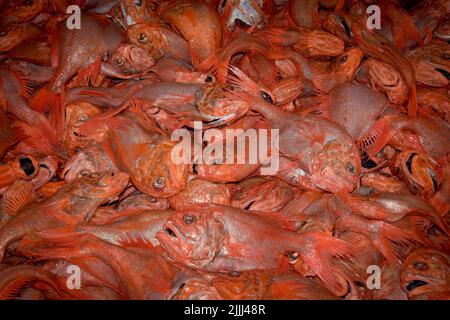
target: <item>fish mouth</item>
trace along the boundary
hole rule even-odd
[[[447,71],[447,70],[439,68],[435,68],[435,70],[441,74],[448,80],[450,80],[450,72]]]
[[[429,283],[425,281],[415,279],[415,280],[410,281],[406,287],[406,290],[409,292],[417,288],[427,285],[429,285]]]
[[[206,117],[212,119],[210,120],[202,120],[202,126],[205,128],[214,127],[222,125],[226,123],[230,120],[234,118],[237,115],[234,113],[221,117],[214,117],[206,116]],[[191,122],[190,127],[193,127],[193,123],[192,124]]]
[[[165,232],[170,236],[176,238],[177,238],[177,236],[175,232],[169,227],[164,227],[164,232]]]

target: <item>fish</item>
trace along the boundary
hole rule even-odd
[[[15,215],[0,229],[0,261],[3,259],[5,251],[10,244],[21,239],[28,233],[34,230],[47,229],[54,227],[62,227],[68,224],[74,224],[77,220],[89,219],[97,207],[115,198],[124,189],[128,182],[128,175],[124,173],[112,174],[107,172],[102,174],[93,174],[89,176],[85,176],[61,188],[51,197],[41,202],[29,201],[28,199],[34,194],[28,190],[22,187],[9,201],[9,206],[11,215]]]
[[[52,35],[52,64],[56,69],[54,75],[48,84],[33,95],[30,101],[30,107],[34,110],[41,112],[51,111],[51,123],[56,128],[58,133],[62,132],[64,122],[62,104],[66,84],[76,75],[75,83],[79,86],[87,85],[91,81],[95,82],[98,76],[101,62],[105,54],[114,52],[122,40],[120,29],[104,17],[89,15],[82,15],[81,20],[82,28],[71,30],[67,28],[64,22],[59,23]]]
[[[172,151],[177,144],[168,137],[157,132],[148,132],[138,124],[132,121],[134,115],[130,115],[131,118],[120,117],[112,120],[108,136],[103,145],[108,156],[119,170],[130,174],[130,180],[138,190],[145,194],[156,197],[168,198],[176,194],[185,188],[187,183],[188,169],[188,165],[183,163],[175,163],[172,159]]]
[[[297,115],[282,110],[264,101],[261,97],[260,89],[256,84],[237,69],[233,69],[237,74],[234,81],[240,88],[251,87],[254,91],[254,97],[244,93],[237,93],[237,98],[248,102],[251,109],[260,113],[269,123],[271,128],[279,129],[279,144],[280,154],[291,162],[287,165],[302,170],[301,177],[293,178],[288,176],[281,179],[295,185],[302,185],[302,179],[306,180],[321,189],[331,192],[351,192],[356,186],[361,166],[360,156],[352,139],[341,127],[327,120],[308,115]],[[332,161],[327,154],[333,154]],[[341,155],[338,161],[336,154]],[[281,165],[280,171],[284,170]]]
[[[276,226],[268,220],[240,209],[223,206],[207,204],[202,206],[198,205],[186,211],[177,212],[164,224],[163,231],[158,232],[156,236],[159,242],[165,251],[173,260],[195,269],[212,272],[225,272],[255,269],[276,269],[282,257],[296,252],[303,260],[306,265],[331,289],[336,288],[343,284],[337,283],[333,273],[339,271],[330,269],[327,261],[333,256],[344,257],[351,255],[351,246],[345,242],[322,233],[307,232],[300,234],[286,230]],[[305,251],[306,247],[310,248]]]
[[[88,256],[94,256],[112,269],[119,281],[124,296],[130,299],[136,300],[163,299],[169,294],[172,283],[175,281],[179,273],[179,269],[168,262],[157,252],[146,249],[146,251],[134,251],[110,244],[99,239],[91,235],[85,234],[81,236],[60,235],[59,238],[56,234],[52,237],[37,239],[32,239],[23,244],[23,250],[26,250],[27,254],[33,254],[41,258],[82,258]],[[143,274],[141,270],[149,270]],[[53,244],[53,246],[48,246],[48,244]]]

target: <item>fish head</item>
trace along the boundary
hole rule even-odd
[[[410,299],[423,293],[441,291],[448,291],[450,283],[450,256],[446,252],[428,248],[417,248],[406,258],[401,267],[400,274],[401,285],[403,290],[407,292],[409,300]]]
[[[93,117],[101,113],[101,109],[87,102],[81,101],[77,101],[69,104],[66,108],[66,128],[63,139],[66,149],[69,155],[75,155],[78,149],[83,149],[95,143],[103,140],[106,136],[107,126],[100,126],[88,134],[83,134],[80,127]]]
[[[263,271],[251,270],[242,272],[234,271],[218,276],[212,279],[211,283],[225,300],[257,299],[261,299],[263,295],[269,286],[273,276],[271,272]]]
[[[127,32],[127,36],[130,43],[139,47],[147,51],[152,59],[156,60],[160,58],[164,55],[166,51],[165,49],[168,45],[167,40],[159,27],[156,25],[145,24],[141,23],[142,24],[136,24],[128,28]]]
[[[178,290],[175,294],[170,300],[222,300],[223,298],[211,284],[209,280],[205,278],[192,278],[185,281],[179,286]]]
[[[331,64],[330,68],[332,68],[335,73],[344,74],[348,77],[346,78],[352,80],[356,73],[360,69],[361,62],[364,56],[362,50],[357,47],[353,47],[346,50],[344,53],[337,57],[335,61]]]
[[[358,182],[361,169],[361,162],[360,155],[356,147],[353,143],[343,141],[333,140],[325,144],[312,161],[311,170],[311,180],[313,184],[322,189],[334,193],[343,192],[348,193],[352,192],[355,188]]]
[[[104,172],[102,173],[87,173],[81,174],[79,178],[74,183],[75,188],[72,188],[74,195],[82,199],[92,199],[97,200],[101,203],[105,203],[112,200],[116,199],[128,184],[129,178],[128,174],[121,172]]]
[[[135,183],[137,188],[142,192],[148,195],[159,198],[167,198],[175,195],[184,189],[186,186],[188,174],[188,165],[183,163],[177,163],[172,160],[172,155],[176,142],[164,141],[152,147],[150,151],[135,160],[136,170],[132,172],[131,180]]]
[[[128,75],[144,73],[148,72],[155,62],[149,52],[142,48],[138,46],[132,44],[128,44],[122,43],[111,56],[108,61],[108,62],[112,63],[114,67],[121,71],[123,74]]]
[[[163,226],[163,230],[158,232],[156,236],[158,240],[170,258],[177,262],[182,263],[195,269],[200,269],[204,267],[214,259],[220,251],[225,237],[225,232],[222,224],[214,217],[214,213],[210,209],[199,207],[193,207],[192,209],[175,213]]]
[[[409,151],[403,151],[394,156],[391,162],[391,169],[394,174],[402,178],[408,188],[413,194],[429,197],[438,191],[439,186],[442,179],[442,171],[437,162],[427,155],[426,154]]]
[[[191,205],[199,203],[210,203],[222,205],[229,205],[230,201],[230,193],[228,187],[224,185],[198,179],[194,179],[189,181],[185,189],[169,199],[169,202],[172,208],[176,210],[184,210],[190,207]]]
[[[204,126],[211,127],[220,126],[231,122],[242,117],[249,111],[250,107],[248,103],[244,101],[233,99],[226,93],[227,87],[220,84],[205,85],[196,92],[196,106],[205,120],[204,122]]]

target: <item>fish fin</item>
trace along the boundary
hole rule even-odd
[[[26,99],[29,100],[34,90],[34,87],[31,81],[28,80],[23,72],[18,70],[13,71],[11,70],[12,73],[20,84],[20,95]]]
[[[392,263],[396,263],[401,264],[401,247],[405,247],[407,248],[414,247],[416,242],[421,242],[419,238],[397,227],[385,222],[380,222],[380,227],[373,242],[375,246],[382,254],[386,259]]]
[[[411,87],[408,102],[408,116],[414,118],[417,116],[418,107],[417,106],[417,97],[416,86],[415,84]]]
[[[75,77],[72,81],[73,85],[77,87],[85,87],[89,85],[90,83],[94,83],[97,81],[100,70],[100,69],[102,58],[98,58],[88,66],[78,71],[77,75]]]
[[[126,233],[125,234],[124,233],[119,241],[120,245],[126,248],[129,247],[137,247],[147,249],[154,249],[155,247],[145,236],[137,235],[130,236],[132,235]]]
[[[36,150],[44,152],[48,154],[52,154],[61,150],[59,139],[51,129],[50,123],[41,123],[34,127],[32,127],[26,123],[21,121],[14,121],[12,124],[15,134],[23,141],[32,148]]]
[[[29,104],[32,109],[43,113],[48,111],[54,108],[54,106],[61,105],[61,98],[59,94],[52,91],[46,86],[37,91],[37,93],[30,99]]]
[[[36,200],[36,195],[32,183],[28,181],[22,180],[16,180],[7,190],[3,195],[1,201],[1,208],[3,212],[7,214],[12,216],[16,215],[19,210],[28,204]]]
[[[303,260],[308,266],[327,286],[330,290],[341,292],[346,289],[347,284],[339,282],[338,278],[346,278],[342,272],[331,264],[331,259],[334,257],[342,259],[350,259],[355,253],[355,248],[349,243],[343,240],[333,237],[321,232],[308,232],[303,234],[299,234],[300,238],[303,235],[310,239],[307,242],[308,246],[304,246],[305,242],[300,248],[299,253]],[[341,276],[337,278],[336,273]]]
[[[246,92],[256,97],[260,97],[261,95],[261,90],[260,86],[251,79],[242,71],[238,68],[231,65],[228,67],[231,72],[230,76],[229,77],[229,82],[240,91]]]
[[[17,276],[12,280],[7,283],[2,285],[0,288],[0,300],[12,300],[18,297],[25,286],[29,283],[30,279],[26,278],[28,277],[23,277]],[[1,272],[0,275],[1,277]]]
[[[375,123],[365,134],[358,138],[357,143],[359,150],[367,154],[369,158],[372,158],[387,145],[395,133],[390,127],[390,121],[386,118],[382,118]]]

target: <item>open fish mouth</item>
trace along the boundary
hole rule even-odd
[[[175,232],[169,227],[165,227],[164,230],[164,231],[172,237],[177,238],[177,236]]]
[[[411,280],[406,287],[407,291],[409,292],[419,287],[420,287],[430,284],[426,282],[421,280]]]

